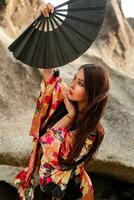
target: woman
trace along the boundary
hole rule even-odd
[[[93,200],[94,198],[93,189],[91,181],[84,169],[83,164],[87,161],[91,160],[97,151],[101,143],[104,136],[104,130],[100,122],[104,112],[108,97],[109,85],[109,79],[107,73],[102,67],[91,64],[88,64],[81,66],[71,82],[68,88],[59,75],[59,70],[44,69],[40,95],[38,99],[35,113],[32,122],[32,126],[29,134],[34,137],[33,142],[33,150],[30,157],[28,167],[26,168],[17,175],[15,179],[15,183],[18,188],[19,196],[21,200],[38,200],[38,196],[34,192],[34,173],[36,169],[39,174],[40,190],[42,191],[43,199],[52,199],[75,200],[79,198],[83,200]],[[51,11],[53,12],[53,7],[49,4],[44,7],[46,16],[48,16]]]

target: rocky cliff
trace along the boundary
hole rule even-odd
[[[127,19],[133,30],[134,30],[134,18],[127,18]]]
[[[111,82],[110,96],[106,114],[103,119],[106,130],[105,137],[95,161],[89,163],[86,167],[88,171],[94,171],[100,173],[110,174],[119,179],[128,181],[134,183],[134,137],[133,133],[134,127],[134,113],[133,109],[134,93],[134,70],[133,66],[134,58],[133,54],[134,48],[134,34],[132,29],[120,8],[121,5],[115,0],[108,0],[105,21],[100,33],[91,48],[87,51],[80,58],[64,67],[61,69],[61,73],[66,81],[69,82],[73,74],[79,66],[85,63],[94,62],[101,65],[109,71]],[[38,3],[34,1],[23,0],[19,1],[15,0],[10,0],[7,6],[1,22],[0,33],[1,38],[0,47],[0,70],[1,74],[0,85],[0,116],[1,120],[0,125],[0,164],[6,164],[19,165],[24,166],[27,162],[28,156],[31,150],[31,139],[28,135],[35,106],[35,101],[39,93],[39,86],[41,78],[41,71],[30,68],[15,60],[7,50],[7,46],[22,30],[37,14],[37,10]],[[30,8],[33,11],[29,11]]]
[[[118,69],[123,72],[125,72],[131,76],[134,76],[134,70],[133,66],[134,58],[134,33],[130,25],[124,15],[122,10],[120,10],[120,4],[118,4],[118,1],[114,0],[108,0],[107,7],[106,15],[103,27],[97,39],[92,47],[87,52],[87,57],[90,53],[90,55],[94,55],[99,57],[107,64],[111,67],[114,68]]]
[[[1,17],[2,19],[0,23],[5,29],[10,36],[14,38],[24,30],[28,24],[32,22],[32,21],[39,13],[37,8],[38,8],[40,4],[39,2],[41,1],[37,0],[32,1],[28,0],[8,0],[6,8],[5,8],[1,14]]]

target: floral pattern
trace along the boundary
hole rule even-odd
[[[90,178],[85,171],[82,163],[75,168],[76,169],[63,170],[58,161],[58,157],[59,155],[66,159],[68,154],[71,149],[71,145],[73,140],[73,133],[70,133],[67,128],[55,128],[47,129],[46,133],[41,137],[39,137],[39,129],[41,121],[41,118],[45,116],[45,115],[48,110],[49,103],[51,102],[50,109],[45,121],[44,124],[45,125],[49,118],[54,112],[58,108],[59,104],[63,101],[63,97],[61,89],[62,80],[61,77],[55,77],[54,74],[45,86],[44,78],[41,83],[41,91],[39,97],[37,101],[35,113],[32,122],[32,126],[30,131],[30,135],[34,136],[33,141],[33,149],[31,155],[29,159],[28,166],[23,170],[15,177],[14,184],[17,186],[20,200],[34,200],[34,174],[37,169],[39,176],[39,183],[42,191],[51,192],[52,196],[63,198],[69,181],[73,173],[80,178],[80,189],[82,193],[82,200],[93,200],[93,189],[92,184]],[[80,158],[89,150],[95,141],[95,136],[87,138],[84,146],[83,147],[79,157]],[[38,156],[38,144],[42,144],[41,145],[43,152],[40,162],[40,164],[37,164]]]

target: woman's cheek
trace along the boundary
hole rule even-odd
[[[85,91],[83,87],[78,87],[73,91],[73,95],[69,95],[70,99],[74,100],[75,101],[85,101],[85,95],[86,97],[85,92]]]
[[[77,99],[80,101],[85,101],[85,93],[84,89],[81,89],[77,94]]]

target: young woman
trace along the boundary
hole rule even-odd
[[[15,183],[18,188],[19,196],[21,200],[38,200],[39,196],[34,193],[34,173],[36,169],[39,174],[40,195],[43,195],[42,199],[71,200],[81,199],[84,200],[93,200],[94,198],[93,189],[91,181],[84,169],[84,163],[92,159],[99,147],[104,136],[104,129],[100,122],[104,112],[108,98],[109,84],[109,79],[107,73],[102,67],[92,64],[87,64],[80,67],[78,71],[75,75],[69,86],[64,83],[59,75],[59,70],[43,69],[43,78],[41,84],[41,91],[38,99],[35,113],[32,122],[30,133],[34,138],[33,141],[33,148],[28,166],[16,176]],[[44,6],[46,16],[52,9],[52,7]]]

